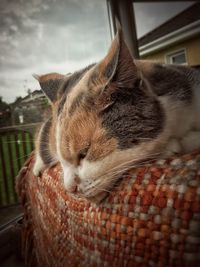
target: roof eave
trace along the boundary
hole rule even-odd
[[[139,50],[140,56],[145,56],[158,51],[162,49],[178,42],[183,41],[192,37],[200,33],[200,20],[198,20],[194,22],[177,30],[172,32],[151,42],[139,47]]]

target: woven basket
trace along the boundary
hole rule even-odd
[[[67,193],[63,186],[61,171],[59,165],[45,171],[41,177],[33,177],[32,170],[34,159],[34,155],[26,162],[17,179],[17,188],[25,214],[23,225],[23,251],[27,266],[57,267],[90,266],[129,266],[133,267],[140,266],[157,266],[161,267],[174,266],[200,266],[200,152],[176,158],[155,161],[129,171],[126,176],[101,204],[96,204]]]

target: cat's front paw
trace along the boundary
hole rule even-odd
[[[37,156],[36,159],[33,169],[33,172],[34,176],[39,176],[42,170],[43,171],[45,167],[45,165],[42,160],[40,156]]]
[[[43,168],[39,168],[36,164],[33,168],[33,172],[34,176],[39,176]]]
[[[74,169],[69,167],[68,167],[64,166],[66,167],[63,167],[64,177],[64,186],[67,191],[72,193],[76,191],[77,187],[77,184],[75,180],[75,176]]]
[[[183,149],[185,153],[189,153],[195,150],[200,148],[200,131],[191,131],[188,133],[182,138],[181,142]]]
[[[170,157],[180,154],[181,154],[182,150],[182,147],[180,143],[177,139],[173,138],[169,140],[166,146],[164,151],[163,152],[163,157],[167,158]]]

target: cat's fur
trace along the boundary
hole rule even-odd
[[[78,188],[86,197],[94,197],[105,191],[109,190],[121,174],[139,161],[159,156],[169,156],[175,153],[184,153],[200,147],[200,71],[184,66],[164,65],[147,61],[133,60],[120,31],[114,40],[106,57],[101,61],[73,74],[63,76],[55,73],[37,77],[43,90],[52,102],[52,117],[44,123],[39,133],[36,152],[36,160],[33,172],[36,175],[47,166],[60,162],[64,173],[64,184],[67,190],[73,192]]]

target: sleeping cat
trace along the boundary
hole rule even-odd
[[[122,33],[118,32],[106,57],[97,64],[93,64],[77,72],[65,76],[54,73],[41,76],[35,76],[39,81],[42,89],[51,101],[52,107],[52,115],[43,125],[39,132],[36,147],[36,159],[33,171],[36,176],[46,167],[60,162],[63,170],[65,188],[71,192],[79,191],[87,198],[97,197],[111,188],[121,174],[129,168],[146,159],[173,155],[177,153],[185,153],[200,147],[200,76],[199,71],[186,66],[165,65],[149,61],[133,60],[129,51],[123,39]]]

